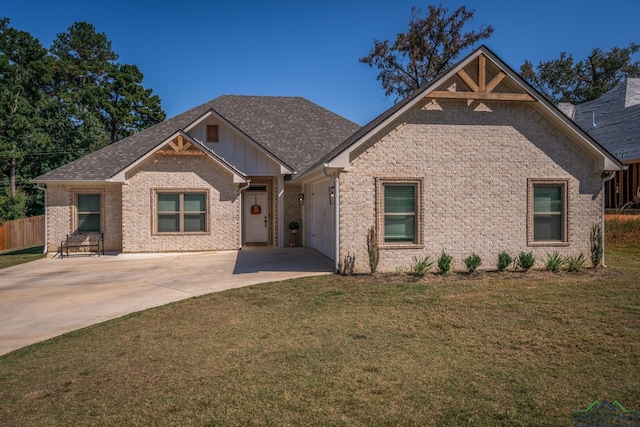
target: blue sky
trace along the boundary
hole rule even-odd
[[[386,97],[374,70],[357,61],[371,50],[373,39],[394,39],[397,33],[406,30],[412,6],[426,8],[431,3],[414,0],[327,0],[310,2],[303,0],[235,0],[224,2],[215,0],[151,1],[22,0],[5,2],[0,10],[0,15],[10,18],[12,27],[30,32],[47,48],[57,34],[63,32],[75,21],[88,21],[111,40],[120,62],[137,65],[145,75],[144,85],[159,95],[168,118],[223,94],[302,96],[359,124],[365,124],[394,104],[394,96]],[[481,0],[452,1],[444,0],[443,4],[452,11],[463,4],[477,12],[471,26],[492,25],[496,32],[484,43],[516,71],[526,58],[535,63],[556,58],[562,50],[571,53],[578,59],[585,58],[595,46],[605,49],[640,41],[639,21],[640,0],[593,1],[589,0],[515,0],[503,1]]]

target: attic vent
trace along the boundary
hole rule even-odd
[[[217,125],[207,125],[206,130],[206,142],[212,143],[216,143],[219,142],[219,126]]]

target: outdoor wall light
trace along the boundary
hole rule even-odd
[[[304,203],[304,199],[305,197],[303,193],[300,193],[299,196],[299,204],[301,207]]]
[[[335,203],[335,187],[329,187],[329,203],[330,205],[334,205]]]

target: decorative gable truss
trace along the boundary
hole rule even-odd
[[[199,155],[204,156],[205,154],[201,149],[194,147],[192,143],[186,140],[182,134],[179,134],[170,140],[168,142],[164,147],[156,152],[156,154],[167,155]]]
[[[487,57],[483,54],[479,54],[476,58],[464,67],[457,70],[454,76],[436,90],[431,91],[427,96],[428,98],[451,99],[488,100],[530,102],[537,101],[531,95],[523,91],[522,87],[510,84],[506,74],[491,60],[487,61]]]

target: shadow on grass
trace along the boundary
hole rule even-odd
[[[14,250],[11,250],[0,252],[0,269],[5,268],[39,259],[44,257],[43,251],[45,247],[42,245]]]

